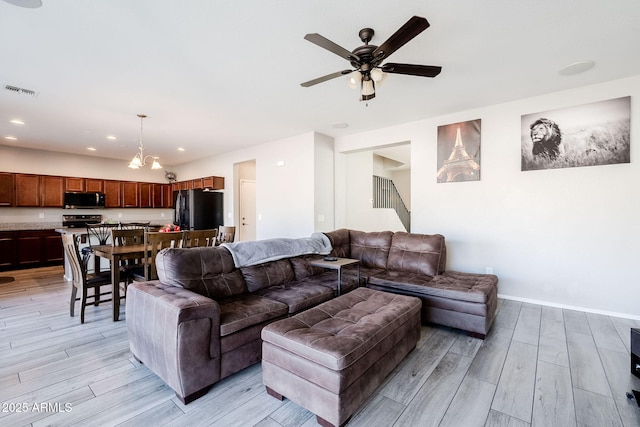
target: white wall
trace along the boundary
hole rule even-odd
[[[178,180],[186,180],[200,176],[215,175],[225,177],[224,203],[226,215],[224,225],[234,225],[234,191],[233,172],[235,164],[250,160],[255,160],[256,168],[256,210],[258,217],[256,232],[256,240],[277,237],[295,237],[308,236],[314,232],[315,226],[314,166],[315,134],[311,132],[302,135],[258,145],[249,148],[204,159],[177,167]]]
[[[480,273],[490,266],[500,279],[499,292],[504,297],[625,316],[640,319],[640,302],[637,276],[640,206],[638,149],[640,114],[632,101],[631,163],[614,165],[521,172],[520,167],[520,115],[631,95],[632,99],[640,96],[640,76],[459,113],[336,139],[335,148],[337,153],[384,145],[397,140],[411,140],[412,232],[441,233],[446,237],[448,249],[448,269]],[[482,179],[477,182],[436,184],[437,126],[482,118]],[[349,191],[348,171],[336,171],[337,194]],[[336,205],[336,212],[344,211],[344,206]]]
[[[314,231],[330,231],[335,229],[334,212],[334,157],[333,138],[320,134],[314,134],[314,212],[315,224]]]

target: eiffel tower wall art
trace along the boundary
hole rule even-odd
[[[437,177],[437,183],[472,181],[480,181],[480,153],[481,131],[481,119],[440,126],[438,127],[437,148],[437,164],[438,166]]]

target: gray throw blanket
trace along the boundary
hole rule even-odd
[[[322,233],[313,233],[309,238],[278,238],[253,241],[243,241],[232,243],[224,243],[220,245],[229,250],[233,258],[234,262],[236,268],[254,265],[285,258],[308,254],[319,254],[326,255],[330,253],[332,246],[327,236]]]

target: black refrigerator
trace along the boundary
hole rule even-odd
[[[219,226],[224,225],[223,193],[212,191],[206,191],[199,189],[174,191],[173,197],[175,213],[174,218],[174,224],[180,226],[181,230],[198,230],[218,228]]]

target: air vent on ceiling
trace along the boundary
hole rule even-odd
[[[33,97],[37,97],[37,92],[32,90],[22,88],[10,85],[5,85],[5,90],[19,94],[26,95]]]

